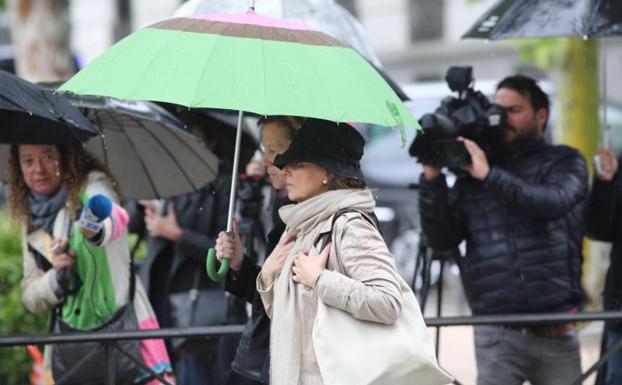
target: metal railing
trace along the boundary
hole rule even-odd
[[[162,339],[181,338],[198,338],[240,335],[244,329],[244,325],[229,325],[225,326],[194,327],[181,329],[173,328],[135,331],[110,332],[106,333],[88,332],[83,332],[63,334],[19,335],[0,337],[0,348],[38,344],[55,344],[99,342],[107,352],[106,377],[103,382],[107,385],[115,385],[114,365],[111,365],[112,353],[115,349],[126,355],[138,365],[151,373],[153,378],[158,380],[163,384],[169,384],[166,380],[152,371],[143,364],[120,349],[116,342],[124,340]],[[597,321],[622,320],[622,311],[609,311],[605,312],[553,313],[468,316],[445,317],[425,318],[427,327],[439,327],[490,325],[503,325],[518,324],[522,325],[551,324],[574,321],[578,322]],[[610,357],[622,348],[622,340],[620,340],[573,383],[573,385],[580,385],[593,373],[603,366]]]

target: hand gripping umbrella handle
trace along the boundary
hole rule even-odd
[[[207,255],[206,265],[206,269],[208,277],[214,281],[218,282],[223,280],[226,276],[229,269],[230,261],[228,258],[224,258],[221,262],[220,267],[217,271],[216,268],[216,252],[214,248],[210,248]]]
[[[239,111],[236,135],[234,156],[233,163],[231,183],[231,188],[228,213],[227,226],[227,232],[231,234],[233,220],[237,186],[237,173],[238,167],[242,133],[243,111]],[[206,266],[208,277],[214,281],[222,281],[226,276],[229,269],[230,261],[228,258],[224,258],[221,262],[220,268],[216,271],[216,252],[214,248],[210,248],[207,255]]]

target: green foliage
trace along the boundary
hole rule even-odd
[[[45,314],[37,316],[27,311],[21,301],[20,282],[22,275],[22,262],[21,243],[19,227],[9,219],[7,215],[0,211],[0,336],[20,334],[39,334],[46,333],[49,314]],[[12,348],[0,348],[0,378],[3,385],[21,385],[28,384],[32,365],[32,361],[27,354],[24,347],[16,347]]]
[[[559,65],[563,54],[563,43],[562,39],[546,38],[544,39],[526,39],[513,41],[513,45],[519,49],[521,59],[526,63],[530,63],[543,70],[547,70],[555,67]]]

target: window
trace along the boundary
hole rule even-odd
[[[410,35],[411,41],[416,41],[438,39],[442,38],[443,34],[443,18],[444,0],[410,0],[409,5],[410,27]]]

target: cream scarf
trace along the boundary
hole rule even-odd
[[[275,278],[272,310],[271,331],[271,383],[292,385],[299,384],[301,364],[303,360],[308,361],[311,357],[302,357],[301,337],[303,333],[311,335],[312,330],[303,330],[301,326],[307,324],[306,320],[298,319],[302,316],[296,310],[305,305],[298,303],[300,299],[296,290],[304,290],[299,285],[294,283],[291,277],[291,271],[294,257],[299,251],[320,252],[314,248],[314,244],[320,235],[318,226],[329,219],[337,212],[343,209],[350,208],[367,212],[371,212],[376,204],[370,189],[344,189],[329,191],[295,205],[288,205],[281,208],[279,213],[286,225],[288,234],[294,232],[298,234],[296,243],[286,260],[280,274]]]

